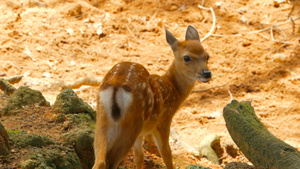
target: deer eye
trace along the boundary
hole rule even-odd
[[[210,57],[210,56],[208,54],[207,59],[208,61]]]
[[[191,58],[187,55],[185,55],[184,58],[184,62],[186,62],[186,63],[191,61]]]

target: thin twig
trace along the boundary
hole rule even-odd
[[[288,44],[294,44],[289,42],[283,41],[275,40],[273,33],[273,28],[276,23],[277,23],[277,19],[272,25],[270,29],[270,33],[272,41],[279,43]]]
[[[281,46],[273,50],[267,54],[265,56],[269,55],[275,52],[278,53],[278,52],[281,48],[286,46],[290,44],[282,44]]]
[[[231,58],[234,57],[235,57],[239,50],[239,47],[237,47],[235,51],[232,55]]]
[[[140,43],[140,41],[136,35],[135,37],[135,35],[129,27],[127,23],[126,26],[126,27],[131,35]]]
[[[277,41],[274,39],[273,32],[273,26],[277,23],[277,19],[272,25],[270,29],[270,33],[272,41]]]
[[[277,27],[291,22],[293,21],[289,20],[281,23],[276,24],[278,25],[273,25],[269,27],[259,30],[248,32],[249,34],[254,33],[258,33],[269,30],[269,28],[270,30],[272,26],[273,26]],[[300,19],[300,17],[296,17],[298,18],[293,19],[294,21]]]
[[[224,35],[212,34],[211,36],[217,37],[221,37],[234,36],[241,36],[245,34],[249,34],[260,33],[268,30],[271,29],[272,26],[269,27],[259,30],[252,31],[242,34],[238,34],[228,35]],[[294,19],[292,18],[290,18],[290,20],[280,23],[279,23],[275,25],[272,25],[275,27],[276,27],[292,22],[297,20],[300,19],[300,17],[298,17]]]
[[[220,85],[208,88],[204,89],[195,90],[192,92],[199,92],[206,91],[217,88],[225,86],[227,84],[222,84],[224,85]]]
[[[230,99],[231,102],[233,99],[233,98],[232,94],[229,88],[229,85],[227,85],[227,89],[230,96],[231,101]]]
[[[139,30],[137,29],[135,25],[131,22],[131,19],[128,19],[128,21],[133,27],[137,33],[136,37],[139,38],[140,34]]]
[[[149,26],[149,22],[150,24],[154,18],[155,18],[158,13],[160,9],[160,0],[158,0],[158,8],[156,12],[154,14],[149,20],[147,23],[147,28]]]
[[[202,42],[212,35],[215,30],[216,24],[216,18],[215,13],[212,7],[208,8],[206,8],[200,5],[197,6],[201,9],[208,10],[212,11],[211,12],[213,17],[213,24],[209,32],[206,36],[203,36],[205,37],[201,39],[201,43]]]

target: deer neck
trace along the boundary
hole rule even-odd
[[[164,76],[165,78],[169,79],[169,80],[174,86],[177,92],[180,96],[182,98],[182,102],[188,96],[192,89],[195,84],[196,81],[188,77],[183,75],[183,74],[179,72],[181,70],[177,70],[175,65],[174,60],[171,66],[170,66],[168,70]]]

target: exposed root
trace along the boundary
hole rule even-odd
[[[5,78],[3,78],[11,84],[14,84],[20,82],[24,76],[22,75],[17,75],[19,76],[14,76]]]
[[[200,155],[203,157],[205,157],[210,161],[216,164],[220,164],[219,160],[220,160],[217,155],[217,154],[213,148],[214,147],[220,147],[220,139],[217,135],[213,134],[206,136],[201,142],[199,148]]]

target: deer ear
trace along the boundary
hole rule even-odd
[[[187,28],[186,35],[185,39],[188,40],[196,40],[200,41],[200,40],[198,32],[193,26],[189,25]]]
[[[165,28],[166,38],[166,40],[173,50],[177,49],[176,48],[177,39],[174,37],[174,35]]]

